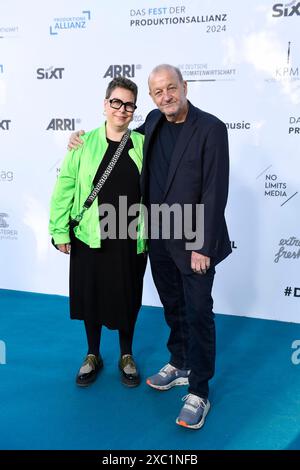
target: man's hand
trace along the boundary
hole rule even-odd
[[[80,131],[73,132],[70,136],[68,144],[68,150],[75,150],[83,144],[83,142],[81,138],[80,140],[80,136],[85,134],[85,132],[84,130],[80,130]]]
[[[205,274],[209,268],[210,266],[210,257],[197,253],[193,251],[192,250],[191,259],[191,269],[196,273],[201,274]]]
[[[58,250],[66,254],[70,254],[71,248],[71,244],[58,244],[56,245],[58,249]]]

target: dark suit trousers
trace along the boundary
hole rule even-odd
[[[213,300],[211,294],[215,272],[215,268],[211,267],[205,275],[194,273],[191,269],[191,274],[184,274],[180,272],[167,249],[163,240],[151,240],[149,244],[149,255],[153,279],[164,308],[165,318],[170,329],[170,333],[167,345],[171,355],[169,363],[180,369],[191,369],[189,380],[189,392],[207,399],[209,388],[208,381],[213,377],[215,365],[215,328],[213,308]]]

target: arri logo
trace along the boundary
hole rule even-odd
[[[75,129],[75,120],[74,118],[70,119],[66,118],[53,118],[50,122],[46,129],[47,130],[52,130],[57,131],[59,130],[64,131],[68,130],[69,131],[74,131]],[[77,121],[78,122],[81,120]]]
[[[0,119],[0,130],[9,130],[10,125],[11,121],[12,120],[3,120],[1,121]]]
[[[123,76],[124,77],[131,78],[135,77],[135,74],[136,70],[141,68],[141,65],[127,64],[123,64],[125,65],[110,65],[104,75],[103,78],[114,78]]]
[[[282,16],[286,17],[290,17],[295,15],[300,16],[300,2],[296,2],[296,0],[293,0],[292,2],[284,4],[280,3],[273,5],[273,12],[272,16],[275,17],[282,17]]]
[[[37,71],[37,79],[41,80],[42,79],[61,79],[63,78],[62,74],[65,69],[61,67],[57,67],[55,68],[52,66],[46,69],[44,68],[38,68]]]

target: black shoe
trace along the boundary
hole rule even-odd
[[[85,387],[89,385],[94,382],[100,370],[103,366],[103,361],[101,356],[96,356],[92,354],[88,354],[85,359],[76,377],[76,383],[80,386]]]
[[[121,380],[123,384],[129,387],[135,387],[139,385],[140,383],[140,376],[135,363],[133,359],[132,355],[126,354],[121,357],[119,361],[119,368],[121,372]]]

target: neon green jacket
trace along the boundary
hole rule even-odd
[[[61,244],[70,243],[69,226],[69,222],[70,218],[74,218],[81,212],[83,205],[93,188],[93,181],[100,163],[108,147],[105,131],[105,123],[99,128],[95,129],[87,133],[81,137],[84,142],[83,146],[75,150],[69,151],[65,158],[52,195],[51,202],[49,230],[55,244]],[[91,248],[97,248],[101,247],[98,202],[97,197],[89,209],[85,211],[82,219],[79,224],[74,230],[75,236]],[[141,174],[143,154],[143,146],[144,136],[132,130],[130,138],[133,144],[133,148],[129,150],[129,154],[139,170]],[[145,249],[145,240],[143,239],[144,223],[142,215],[140,215],[138,228],[137,245],[137,253],[142,253]]]

